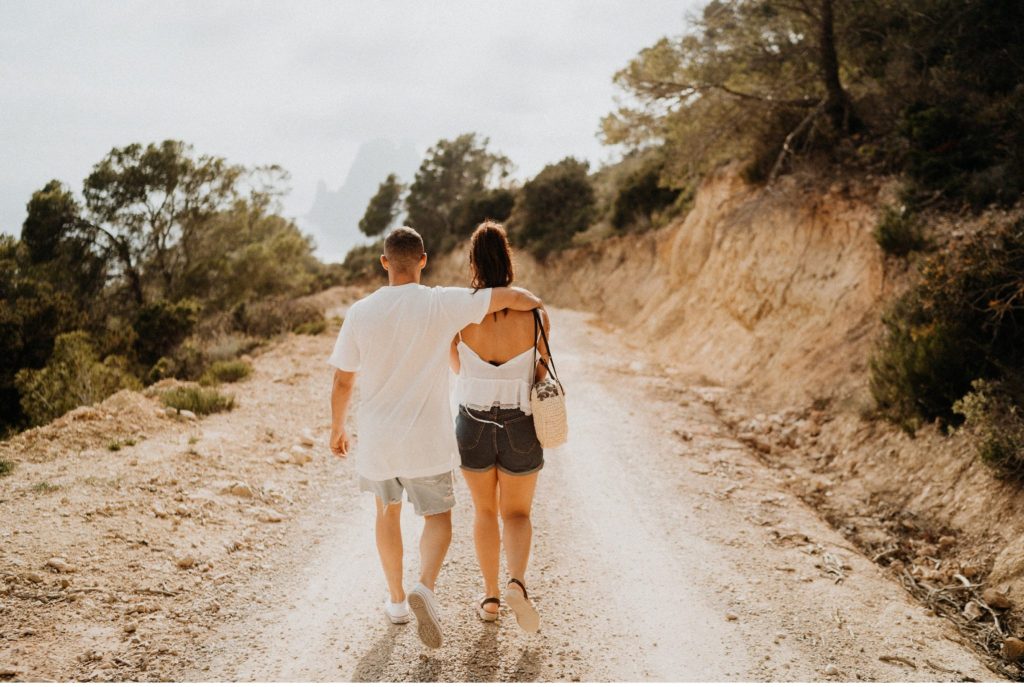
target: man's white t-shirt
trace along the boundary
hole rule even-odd
[[[457,332],[470,324],[482,321],[490,308],[491,290],[428,286],[412,284],[384,287],[352,305],[348,311],[328,362],[342,371],[357,372],[356,381],[360,394],[357,416],[356,471],[363,478],[380,481],[397,477],[412,478],[436,475],[453,470],[457,449],[449,400],[448,367],[450,344]]]

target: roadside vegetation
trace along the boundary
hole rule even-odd
[[[244,168],[218,157],[199,154],[181,141],[117,147],[95,165],[78,193],[54,179],[31,195],[20,239],[0,235],[0,423],[3,433],[50,421],[78,405],[94,403],[120,389],[140,387],[166,377],[197,379],[207,373],[219,381],[243,369],[232,362],[277,333],[323,326],[323,313],[301,297],[340,281],[341,271],[315,259],[311,240],[278,212],[288,175],[276,167]]]
[[[409,186],[393,175],[386,178],[360,226],[370,236],[378,236],[402,218],[422,232],[431,250],[445,251],[467,236],[483,217],[506,222],[513,241],[542,259],[559,249],[658,227],[686,211],[703,176],[725,163],[738,163],[748,183],[770,185],[786,174],[803,173],[825,182],[851,175],[896,177],[900,183],[897,204],[879,208],[875,238],[882,252],[902,260],[894,269],[920,264],[918,281],[884,313],[885,334],[871,361],[870,382],[879,414],[910,430],[935,420],[949,427],[965,422],[986,462],[1024,474],[1024,430],[1020,416],[1024,398],[1024,358],[1021,353],[1021,223],[1006,222],[951,248],[929,230],[937,215],[974,215],[993,206],[1009,207],[1021,201],[1024,185],[1024,51],[1018,28],[1024,25],[1024,4],[1002,0],[713,0],[669,35],[644,49],[613,77],[627,103],[601,120],[601,139],[623,151],[621,160],[594,170],[572,157],[549,165],[521,184],[510,181],[510,162],[475,133],[441,141],[430,150]],[[364,253],[352,252],[353,263],[362,263]]]
[[[236,398],[232,395],[226,395],[214,388],[188,385],[178,387],[164,391],[160,396],[162,402],[168,407],[179,411],[189,411],[198,416],[202,416],[230,410],[234,408]]]

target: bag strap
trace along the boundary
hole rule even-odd
[[[544,343],[548,359],[546,362],[542,356],[539,362],[542,364],[558,385],[564,396],[564,391],[557,373],[550,346],[546,334],[539,308],[534,310],[535,336],[534,359],[534,375],[536,375],[536,366],[538,361],[539,345],[540,339]],[[537,333],[539,329],[539,340]]]

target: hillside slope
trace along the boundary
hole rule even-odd
[[[519,281],[557,305],[595,312],[686,376],[734,388],[748,389],[771,405],[803,403],[840,380],[855,384],[862,378],[869,345],[878,325],[877,308],[890,290],[882,255],[872,236],[879,190],[862,184],[836,187],[821,195],[811,183],[788,178],[770,193],[744,185],[733,169],[724,169],[703,184],[687,217],[654,232],[613,238],[594,245],[566,251],[543,266],[524,253],[518,256]],[[436,282],[458,283],[467,281],[456,267],[465,257],[456,253],[433,268]]]
[[[1019,488],[1000,479],[976,459],[966,439],[928,426],[911,438],[889,424],[869,418],[868,363],[885,305],[909,279],[907,264],[885,258],[872,236],[879,207],[891,202],[892,186],[856,180],[823,188],[819,181],[790,177],[769,191],[746,186],[734,171],[726,168],[704,182],[687,217],[651,233],[618,237],[563,252],[542,266],[526,254],[519,257],[519,281],[556,305],[590,310],[637,347],[637,358],[653,352],[668,374],[690,384],[719,385],[728,389],[714,404],[732,431],[784,477],[794,491],[937,611],[951,615],[981,651],[999,653],[1009,627],[1021,631],[1017,610],[987,610],[969,622],[962,613],[985,587],[997,587],[1018,607],[1024,607],[1024,502]],[[456,254],[435,267],[434,280],[465,284],[465,276],[452,267],[465,259]],[[947,218],[961,236],[993,218],[984,216],[969,222]],[[955,587],[948,600],[933,591],[939,587]],[[1018,676],[1017,666],[1004,663],[1008,675]],[[958,574],[972,583],[959,588]]]

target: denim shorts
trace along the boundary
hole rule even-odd
[[[436,515],[451,510],[455,503],[452,472],[418,478],[395,478],[379,481],[359,477],[360,491],[373,493],[386,506],[401,502],[403,490],[406,492],[408,501],[413,504],[416,514],[421,516]]]
[[[456,435],[461,461],[461,466],[464,470],[483,472],[495,468],[509,474],[524,475],[538,471],[544,466],[543,451],[535,431],[533,417],[518,409],[502,409],[494,407],[487,411],[470,410],[461,405],[456,422]]]

